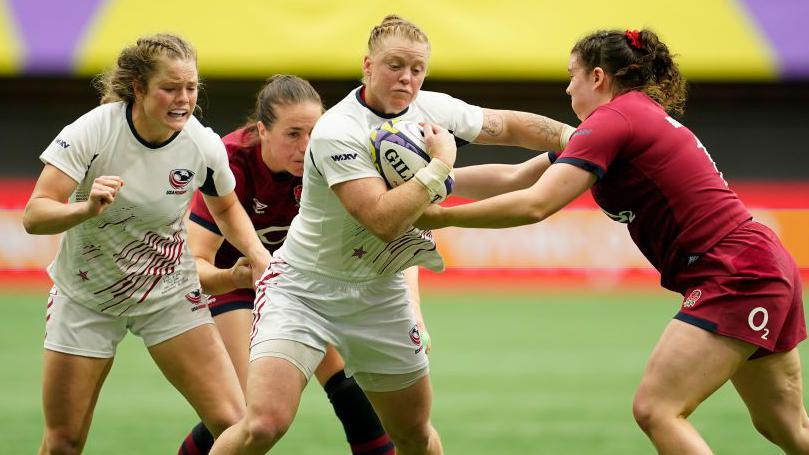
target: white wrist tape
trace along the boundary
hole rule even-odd
[[[571,137],[576,130],[576,129],[568,125],[564,125],[563,129],[560,136],[560,142],[561,150],[564,150]]]
[[[452,170],[446,163],[439,159],[432,159],[428,165],[422,168],[415,173],[414,178],[427,189],[431,200],[437,195],[442,194],[446,191],[445,186],[445,181]]]

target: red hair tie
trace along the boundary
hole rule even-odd
[[[628,39],[631,46],[639,50],[641,50],[643,47],[641,40],[640,33],[638,30],[625,30],[625,37]]]

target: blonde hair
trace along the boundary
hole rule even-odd
[[[149,81],[156,71],[161,57],[192,61],[196,64],[197,60],[196,50],[187,41],[176,35],[163,33],[139,38],[136,43],[123,49],[118,57],[116,66],[99,76],[94,83],[101,94],[101,104],[119,101],[130,103],[135,102],[135,94],[134,85],[137,80],[143,88],[147,87]]]
[[[389,37],[395,37],[405,39],[414,42],[426,44],[429,52],[430,44],[427,35],[417,26],[413,23],[395,14],[391,14],[384,17],[381,23],[372,28],[368,41],[368,55],[374,55],[380,48],[384,40]],[[362,83],[367,84],[367,77],[363,75]]]
[[[371,31],[368,41],[368,50],[369,54],[373,54],[378,50],[385,38],[390,37],[399,37],[410,41],[427,44],[429,50],[429,41],[425,33],[417,26],[411,22],[397,15],[392,14],[386,16],[379,25],[375,26]]]

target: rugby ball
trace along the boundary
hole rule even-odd
[[[425,142],[422,128],[417,122],[389,120],[371,131],[371,154],[376,168],[389,188],[394,188],[410,180],[418,170],[426,166],[430,161]],[[436,195],[432,203],[439,203],[445,200],[452,191],[454,186],[454,180],[452,172],[445,181],[443,191]]]

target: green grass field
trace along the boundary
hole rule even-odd
[[[653,448],[633,421],[631,410],[632,394],[654,343],[676,309],[679,300],[672,293],[612,292],[599,293],[543,292],[532,295],[503,292],[460,294],[426,293],[423,306],[434,345],[431,357],[435,397],[433,419],[449,454],[653,454]],[[191,409],[159,373],[137,337],[129,335],[119,348],[118,357],[100,397],[85,453],[171,454],[197,419]],[[0,454],[33,454],[41,437],[40,378],[45,292],[37,294],[0,291],[0,346]],[[781,453],[753,430],[742,402],[728,385],[708,400],[691,418],[718,454],[753,455]],[[349,453],[338,423],[320,387],[313,381],[306,393],[295,424],[273,453],[316,455]]]

